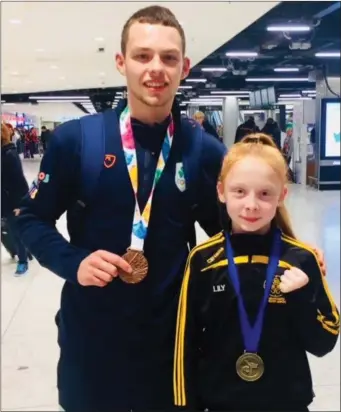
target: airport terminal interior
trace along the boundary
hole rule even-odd
[[[191,60],[192,70],[181,83],[175,96],[184,116],[197,119],[203,114],[213,134],[229,148],[235,141],[238,128],[250,121],[260,130],[265,130],[271,122],[273,136],[287,160],[291,174],[287,204],[298,238],[321,249],[326,263],[328,284],[336,304],[340,308],[340,31],[341,12],[340,2],[329,1],[259,2],[165,2],[158,3],[172,10],[183,27],[187,40],[187,54]],[[115,108],[127,94],[125,79],[116,70],[114,56],[120,49],[120,36],[124,22],[140,8],[154,4],[150,2],[110,2],[8,1],[1,4],[2,63],[1,68],[1,120],[11,131],[29,185],[38,177],[41,159],[49,145],[44,136],[51,136],[54,129],[64,122]],[[1,248],[1,411],[59,411],[56,382],[56,369],[59,353],[54,317],[59,307],[63,280],[39,265],[36,258],[29,262],[28,271],[15,277],[17,262],[10,255],[3,241]],[[308,409],[315,411],[340,411],[340,340],[333,351],[322,359],[309,355],[316,398]],[[57,223],[58,230],[67,238],[66,218],[64,214]],[[197,241],[202,243],[208,236],[197,225]],[[279,400],[285,394],[285,388],[278,387]]]

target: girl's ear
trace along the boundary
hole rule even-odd
[[[219,181],[217,184],[217,189],[218,197],[221,203],[226,203],[226,201],[224,191],[224,187],[223,183]]]
[[[283,203],[286,198],[288,193],[288,189],[287,186],[284,186],[283,190],[280,196],[279,202],[281,203],[279,204]]]

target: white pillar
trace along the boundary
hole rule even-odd
[[[239,107],[237,98],[233,97],[226,97],[223,102],[223,141],[229,149],[234,143],[235,136],[236,132],[239,122]]]

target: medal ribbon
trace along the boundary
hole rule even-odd
[[[265,311],[274,278],[278,267],[281,241],[281,232],[277,229],[274,236],[272,249],[266,275],[266,282],[264,294],[257,315],[256,320],[253,326],[251,326],[248,315],[246,311],[242,296],[241,289],[237,267],[234,261],[234,254],[229,236],[226,232],[226,250],[228,261],[228,273],[235,290],[237,296],[239,313],[241,327],[244,343],[245,352],[255,353],[258,351],[259,343],[263,327]]]
[[[141,213],[137,199],[138,185],[138,170],[136,149],[131,122],[129,107],[127,106],[121,114],[120,117],[120,130],[125,158],[126,163],[135,198],[135,206],[130,247],[135,250],[143,251],[144,241],[146,237],[151,214],[151,208],[155,187],[159,180],[165,167],[167,160],[169,156],[173,140],[174,130],[174,123],[172,117],[168,128],[163,143],[157,164],[152,189],[144,209]]]

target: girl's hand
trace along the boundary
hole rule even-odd
[[[309,279],[307,275],[301,270],[295,267],[294,267],[289,270],[285,270],[284,274],[281,277],[281,282],[279,287],[282,293],[288,293],[296,290],[301,288],[306,285],[309,281]]]

